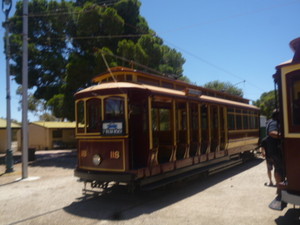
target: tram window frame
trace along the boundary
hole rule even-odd
[[[236,110],[235,118],[236,122],[236,130],[242,130],[243,128],[243,120],[241,110]]]
[[[171,108],[165,107],[153,106],[151,110],[152,122],[152,130],[155,131],[171,131],[172,128],[171,123]],[[166,115],[167,114],[169,115]]]
[[[114,121],[118,121],[122,120],[125,121],[125,101],[124,97],[118,96],[111,96],[104,98],[103,102],[104,110],[104,116],[103,120],[109,121],[107,120]],[[108,100],[120,100],[120,103],[123,103],[118,107],[120,108],[114,108],[110,110],[114,112],[108,113],[107,106],[108,108]],[[115,112],[118,111],[117,113]],[[109,115],[112,114],[114,115]]]
[[[208,127],[208,105],[201,105],[201,130],[207,132],[209,128]],[[204,133],[203,131],[202,133]]]
[[[256,129],[256,120],[255,122],[256,114],[252,111],[250,111],[249,116],[249,129]]]
[[[228,108],[227,111],[227,116],[228,130],[236,130],[236,109],[234,108]]]
[[[190,105],[190,114],[191,126],[190,126],[192,131],[197,131],[199,128],[199,117],[198,104],[194,103],[193,103],[191,104]]]
[[[187,131],[187,111],[186,104],[188,103],[184,102],[177,102],[176,106],[177,116],[177,125],[178,131]]]
[[[300,70],[296,70],[296,71],[291,72],[286,75],[287,79],[287,90],[287,96],[289,104],[288,111],[289,117],[289,131],[292,133],[299,133],[300,131]]]
[[[247,110],[243,110],[243,116],[242,114],[243,120],[243,129],[249,129],[249,112]]]
[[[160,109],[159,110],[159,130],[162,131],[171,131],[171,111],[170,109],[162,108]]]
[[[79,134],[85,133],[85,128],[86,124],[85,117],[85,101],[83,100],[78,100],[76,104],[76,116],[77,114],[76,121],[76,129],[77,133],[81,133]]]
[[[87,100],[86,101],[86,132],[89,133],[99,133],[101,128],[102,118],[102,102],[100,98],[91,98]],[[98,112],[97,110],[98,107]]]
[[[244,110],[233,108],[228,108],[227,111],[227,116],[228,130],[247,130],[252,129],[250,130],[258,129],[259,125],[259,121],[258,123],[259,118],[259,114],[256,112],[252,110]]]

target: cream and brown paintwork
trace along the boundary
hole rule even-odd
[[[118,136],[104,136],[99,132],[88,133],[86,125],[78,123],[78,115],[76,115],[77,122],[78,156],[78,167],[75,171],[75,175],[86,181],[119,181],[128,182],[137,181],[146,183],[160,179],[164,179],[165,173],[176,175],[205,166],[227,160],[243,152],[252,150],[257,146],[259,137],[259,109],[249,104],[248,100],[222,92],[211,90],[168,78],[138,71],[128,68],[116,67],[94,78],[95,85],[75,93],[76,108],[79,102],[84,103],[84,121],[87,121],[86,102],[94,98],[100,99],[101,103],[102,120],[104,116],[104,99],[114,96],[118,96],[124,99],[125,114],[124,119],[126,131],[124,135]],[[153,119],[152,110],[168,108],[169,115],[170,129],[166,131],[153,130]],[[255,125],[244,129],[228,130],[227,113],[228,108],[235,109],[240,112],[235,113],[240,116],[242,124],[245,118],[250,124],[250,116]],[[102,161],[99,165],[93,165],[92,157],[98,153]],[[192,108],[197,117],[197,124],[192,124]],[[137,107],[137,115],[133,114],[134,107]],[[112,157],[113,152],[117,152],[118,157]],[[192,130],[192,126],[198,127],[198,130]],[[201,128],[205,122],[207,128]],[[179,128],[182,121],[184,128]],[[132,119],[137,119],[136,124]],[[145,119],[146,125],[142,124]]]
[[[276,67],[277,71],[273,77],[278,88],[279,104],[279,108],[281,123],[282,152],[283,152],[287,183],[281,187],[283,190],[284,201],[300,205],[300,134],[300,121],[299,119],[300,115],[299,104],[297,107],[297,111],[293,111],[296,103],[291,100],[294,96],[294,101],[298,101],[298,105],[300,102],[300,38],[297,38],[290,43],[291,48],[296,52],[293,59],[281,64]],[[297,122],[295,122],[294,117],[298,118]]]

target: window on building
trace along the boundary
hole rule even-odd
[[[62,135],[62,130],[60,129],[56,130],[53,130],[52,133],[52,137],[55,138],[62,138],[63,134]]]

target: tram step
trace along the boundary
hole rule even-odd
[[[156,189],[167,185],[176,182],[181,181],[190,177],[192,177],[196,175],[200,176],[203,175],[207,176],[208,175],[212,175],[222,171],[238,165],[243,163],[243,159],[236,159],[228,161],[222,162],[197,169],[193,170],[180,174],[160,180],[156,182],[141,186],[141,189],[147,191]]]

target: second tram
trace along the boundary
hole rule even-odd
[[[276,67],[277,71],[273,77],[278,91],[278,97],[281,128],[281,134],[282,144],[281,146],[284,159],[284,164],[286,175],[286,181],[281,185],[282,193],[282,201],[296,205],[300,205],[300,37],[290,42],[290,46],[295,53],[293,59],[282,64]]]
[[[129,185],[130,187],[154,185],[178,177],[208,169],[212,173],[222,167],[232,165],[234,160],[240,157],[242,153],[250,151],[256,148],[259,140],[259,109],[243,98],[189,84],[185,82],[123,67],[114,67],[94,78],[95,85],[75,93],[76,103],[76,135],[78,142],[78,165],[74,174],[86,183],[91,183],[93,187],[104,187],[110,182]]]

